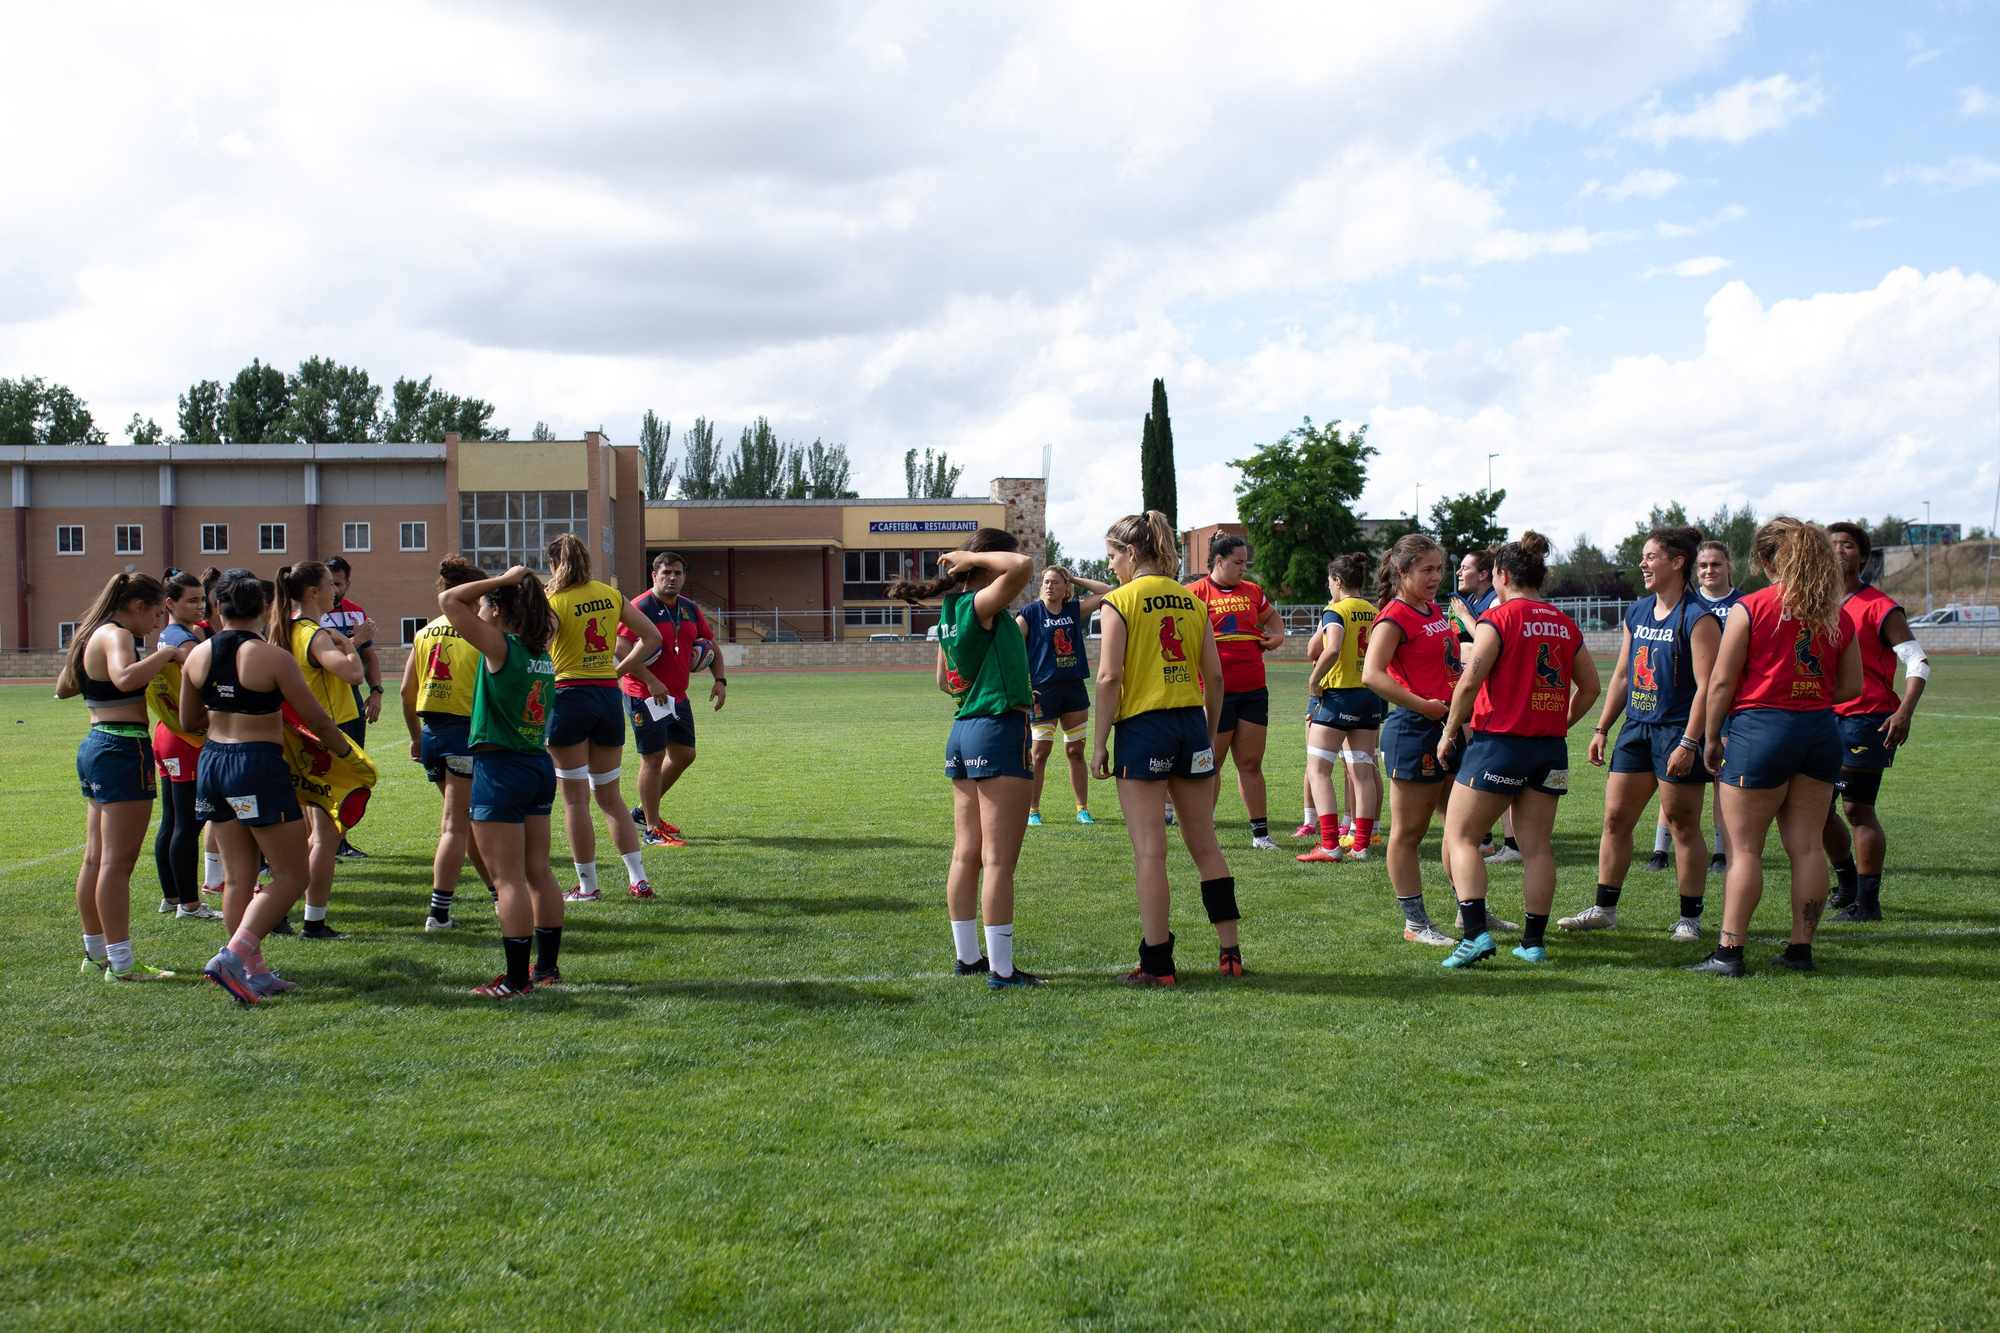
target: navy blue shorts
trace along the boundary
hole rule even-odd
[[[526,752],[499,749],[474,752],[470,812],[473,821],[521,824],[529,817],[549,817],[556,795],[557,783],[553,761],[546,751]]]
[[[143,736],[123,736],[93,726],[79,746],[76,763],[81,795],[89,800],[104,804],[126,801],[153,801],[156,795],[155,761],[150,740]]]
[[[948,778],[983,779],[993,777],[1033,777],[1030,749],[1030,726],[1026,712],[1017,709],[1001,715],[958,718],[954,721],[947,742],[945,772]]]
[[[1443,733],[1442,721],[1429,719],[1408,709],[1399,707],[1390,712],[1381,729],[1380,738],[1384,766],[1392,779],[1428,783],[1446,781],[1456,771],[1463,757],[1463,746],[1456,747],[1446,761],[1440,762],[1435,748]]]
[[[638,698],[627,695],[626,700],[638,752],[643,755],[660,752],[671,744],[693,749],[696,744],[692,705],[684,698],[675,701],[675,712],[671,718],[655,718],[648,706],[650,696]]]
[[[337,725],[339,730],[345,734],[354,744],[365,749],[365,741],[368,722],[364,713],[355,718]]]
[[[1063,715],[1087,711],[1090,706],[1090,698],[1084,679],[1047,681],[1034,687],[1034,706],[1031,722],[1057,722]]]
[[[1652,773],[1659,781],[1680,784],[1704,784],[1713,780],[1700,753],[1695,752],[1693,767],[1688,776],[1679,778],[1669,776],[1667,765],[1686,732],[1686,723],[1657,723],[1635,722],[1627,719],[1621,727],[1609,762],[1609,771],[1615,773]]]
[[[601,684],[558,685],[547,740],[548,747],[559,748],[587,743],[606,748],[622,748],[625,742],[625,713],[621,702],[625,697],[614,681]]]
[[[1456,782],[1479,791],[1514,795],[1528,789],[1559,797],[1567,794],[1569,765],[1566,737],[1521,736],[1501,733],[1468,731],[1469,738],[1459,763]]]
[[[1165,780],[1169,778],[1208,778],[1215,774],[1214,748],[1207,727],[1206,709],[1199,707],[1154,710],[1132,716],[1114,723],[1114,776],[1140,780]]]
[[[1733,712],[1724,724],[1725,751],[1718,781],[1724,785],[1765,789],[1781,786],[1797,775],[1832,784],[1839,781],[1843,752],[1840,729],[1831,710],[1799,711],[1763,708],[1747,708]]]
[[[1269,687],[1261,687],[1252,691],[1225,693],[1218,728],[1218,734],[1234,731],[1239,722],[1265,727],[1269,726]]]
[[[303,817],[294,789],[293,775],[282,744],[274,742],[225,743],[210,739],[202,748],[196,780],[196,816],[204,821],[227,822],[234,820],[250,828],[296,821]]]
[[[1844,716],[1836,715],[1843,746],[1842,763],[1844,767],[1859,769],[1885,769],[1893,766],[1896,749],[1883,744],[1882,725],[1893,716],[1891,712]]]
[[[423,718],[420,739],[421,761],[428,780],[434,783],[443,782],[448,775],[469,779],[472,772],[470,732],[470,718],[452,714],[431,714]]]
[[[1308,719],[1310,723],[1343,731],[1380,730],[1386,713],[1386,703],[1372,691],[1361,687],[1335,689],[1326,689],[1310,701]]]

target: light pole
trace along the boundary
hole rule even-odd
[[[1487,456],[1488,468],[1488,483],[1487,492],[1490,497],[1493,489],[1492,461],[1499,454],[1490,452]]]
[[[1925,525],[1925,568],[1926,590],[1926,614],[1932,610],[1931,574],[1930,552],[1932,541],[1931,518],[1931,501],[1925,501],[1926,518]]]
[[[1422,530],[1421,501],[1421,483],[1417,483],[1415,487],[1415,509],[1413,515],[1417,528]]]

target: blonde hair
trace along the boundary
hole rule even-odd
[[[281,567],[275,580],[276,594],[272,600],[267,623],[267,638],[274,644],[291,649],[290,624],[298,614],[298,604],[307,590],[323,585],[329,577],[329,567],[318,561],[308,560],[297,565]]]
[[[1752,545],[1753,557],[1782,587],[1781,603],[1785,612],[1801,622],[1835,633],[1846,581],[1826,529],[1788,515],[1778,515],[1758,528]]]
[[[559,593],[591,581],[592,576],[589,550],[583,539],[573,533],[561,533],[549,540],[544,551],[553,575],[547,591]]]
[[[119,572],[109,580],[87,609],[72,636],[66,658],[66,667],[72,680],[80,685],[85,677],[84,654],[89,641],[96,631],[136,600],[153,607],[161,606],[166,598],[165,588],[159,580],[148,574]]]
[[[1152,566],[1170,578],[1179,573],[1179,541],[1171,522],[1161,511],[1149,510],[1141,514],[1128,515],[1114,522],[1105,534],[1107,540],[1132,550],[1137,564]]]

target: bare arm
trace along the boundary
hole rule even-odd
[[[320,744],[337,756],[344,757],[352,752],[353,746],[305,682],[301,669],[292,655],[269,644],[247,644],[239,652],[239,663],[244,652],[256,652],[270,655],[275,681],[286,703],[290,704],[304,726]]]
[[[941,692],[950,693],[948,678],[949,667],[945,651],[940,644],[937,654],[935,666],[935,676],[937,687]]]
[[[657,627],[638,610],[629,599],[622,599],[618,621],[636,640],[631,649],[616,664],[617,674],[634,676],[656,697],[665,697],[669,691],[649,672],[641,674],[638,669],[658,657],[664,642]]]
[[[1633,646],[1630,626],[1622,626],[1621,643],[1609,690],[1589,745],[1588,758],[1592,765],[1603,766],[1610,727],[1623,710],[1627,699]],[[1706,715],[1697,711],[1690,714],[1690,723],[1699,727]]]
[[[416,659],[417,648],[413,646],[411,656],[406,662],[399,691],[401,710],[411,742],[411,758],[420,758],[421,744],[421,720],[418,715],[417,698],[419,672]]]
[[[969,568],[981,568],[991,571],[995,577],[973,595],[973,608],[982,628],[990,629],[1009,604],[1025,590],[1033,571],[1033,560],[1024,553],[995,551],[979,552],[951,551],[939,556],[940,573],[950,573]]]
[[[1267,601],[1259,620],[1259,626],[1264,651],[1273,651],[1283,647],[1287,636],[1281,613],[1276,605]]]
[[[193,648],[183,667],[178,713],[183,728],[191,732],[205,732],[210,722],[209,713],[199,691],[205,682],[211,656],[209,644],[205,641]]]
[[[1579,645],[1572,667],[1572,697],[1566,723],[1566,731],[1573,728],[1596,700],[1601,688],[1600,679],[1594,659],[1586,648]]]
[[[1110,777],[1108,741],[1113,722],[1117,714],[1122,687],[1122,667],[1125,653],[1127,626],[1115,607],[1108,604],[1101,625],[1100,664],[1097,678],[1098,692],[1093,720],[1093,753],[1091,770],[1101,781]]]
[[[1480,687],[1496,665],[1502,646],[1500,632],[1492,624],[1482,623],[1476,627],[1470,653],[1470,660],[1456,685],[1437,748],[1439,757],[1443,758],[1454,747],[1455,739],[1470,716]]]
[[[478,611],[481,599],[495,589],[520,582],[528,573],[526,566],[515,566],[500,576],[457,586],[440,592],[438,599],[440,609],[457,633],[481,652],[489,669],[498,670],[505,666],[508,654],[507,634],[497,625],[483,620]]]
[[[1749,616],[1740,611],[1730,616],[1724,626],[1719,649],[1708,683],[1705,728],[1705,761],[1712,774],[1719,770],[1723,756],[1722,728],[1732,708],[1746,661],[1750,635]]]
[[[1841,654],[1837,670],[1834,703],[1844,703],[1860,697],[1863,685],[1863,675],[1860,657],[1858,636],[1851,640]]]
[[[1892,748],[1903,744],[1907,739],[1913,714],[1926,687],[1927,679],[1921,675],[1910,675],[1906,663],[1903,699],[1898,709],[1884,720],[1881,729],[1887,746]],[[1901,644],[1914,642],[1916,638],[1902,609],[1894,608],[1884,619],[1881,631],[1883,643],[1894,651]]]
[[[1443,719],[1449,710],[1444,703],[1419,697],[1396,682],[1388,673],[1388,665],[1403,640],[1403,632],[1396,622],[1378,619],[1371,628],[1363,670],[1363,684],[1386,701],[1434,720]]]
[[[1722,629],[1713,616],[1702,616],[1689,632],[1691,665],[1696,681],[1685,735],[1668,760],[1668,776],[1684,779],[1692,773],[1695,754],[1699,751],[1704,738],[1710,678],[1719,649]]]
[[[1212,741],[1217,732],[1223,705],[1224,689],[1221,662],[1212,624],[1207,618],[1202,617],[1203,639],[1200,657],[1207,725]]]
[[[1319,646],[1314,658],[1308,685],[1309,696],[1318,697],[1321,692],[1320,682],[1338,660],[1345,635],[1345,625],[1343,621],[1333,621],[1315,634],[1314,640]]]
[[[135,653],[129,632],[118,626],[112,625],[99,628],[111,628],[116,632],[105,644],[106,679],[122,692],[134,692],[143,689],[165,664],[178,658],[177,648],[162,646],[141,658]]]
[[[316,664],[347,684],[360,685],[365,678],[364,665],[357,649],[345,636],[320,628],[311,639],[308,654]]]

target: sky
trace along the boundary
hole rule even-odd
[[[0,101],[0,376],[38,375],[72,386],[116,439],[135,411],[170,425],[190,382],[317,354],[487,398],[518,437],[542,420],[569,438],[595,426],[630,444],[648,408],[683,430],[703,414],[728,437],[761,414],[785,437],[845,443],[863,494],[901,494],[905,449],[940,448],[966,467],[960,493],[983,493],[987,477],[1036,473],[1051,446],[1050,528],[1077,551],[1139,502],[1138,445],[1155,375],[1171,396],[1183,527],[1234,516],[1234,460],[1310,418],[1365,426],[1378,452],[1359,511],[1383,517],[1494,481],[1508,526],[1613,542],[1656,504],[1742,505],[1827,519],[1885,513],[1988,526],[2000,472],[2000,0],[1885,5],[1814,0],[1405,0],[1399,4],[444,4],[7,6],[11,64]]]

